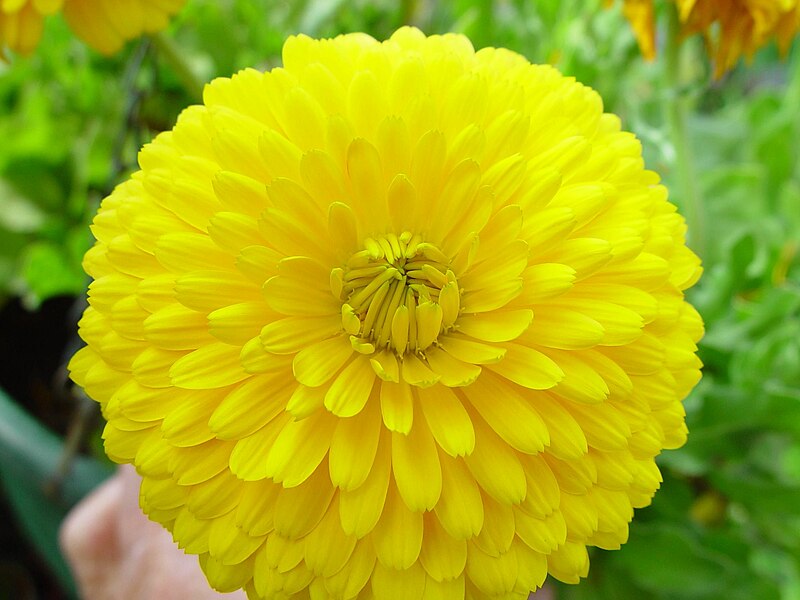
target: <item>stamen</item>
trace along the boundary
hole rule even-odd
[[[356,310],[360,309],[366,302],[380,287],[383,283],[399,275],[399,271],[394,268],[388,268],[380,275],[372,279],[367,286],[363,288],[351,298],[350,303]]]
[[[405,231],[398,235],[392,233],[365,239],[364,249],[352,255],[343,268],[333,269],[331,273],[331,289],[344,303],[342,307],[342,327],[350,336],[355,351],[366,354],[385,349],[393,350],[401,360],[406,353],[414,352],[424,359],[425,350],[436,343],[441,334],[453,328],[460,312],[460,290],[449,258],[436,246],[423,240],[421,235]]]

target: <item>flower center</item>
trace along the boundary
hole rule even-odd
[[[352,255],[343,268],[334,268],[331,273],[331,287],[342,302],[342,326],[350,336],[355,349],[369,355],[377,349],[388,348],[400,356],[408,352],[421,352],[437,341],[440,334],[452,328],[460,311],[460,292],[456,278],[449,266],[450,259],[434,245],[423,241],[421,237],[406,231],[399,235],[389,234],[364,240],[364,249]]]

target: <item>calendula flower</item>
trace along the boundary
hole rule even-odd
[[[61,0],[38,2],[31,0],[0,0],[0,58],[5,47],[22,54],[28,54],[34,50],[38,43],[42,33],[44,16],[59,11]]]
[[[683,28],[686,34],[701,33],[705,35],[712,55],[715,61],[714,74],[717,79],[734,66],[743,55],[750,59],[756,51],[774,38],[778,39],[782,52],[787,51],[792,40],[800,27],[800,0],[776,0],[768,2],[761,0],[676,0]],[[718,35],[712,35],[709,30],[716,25],[719,29]]]
[[[21,54],[30,54],[37,46],[42,34],[44,17],[61,11],[74,32],[95,49],[106,54],[113,54],[127,41],[146,33],[154,33],[166,27],[170,16],[179,11],[186,0],[0,0],[0,51],[5,47]]]
[[[97,241],[84,260],[93,281],[79,331],[87,344],[71,361],[72,378],[103,406],[106,451],[114,461],[134,464],[143,478],[140,503],[148,515],[169,529],[182,548],[198,556],[212,586],[223,592],[243,587],[251,598],[524,598],[550,575],[572,583],[588,573],[587,546],[618,548],[626,539],[634,508],[648,505],[661,479],[653,457],[685,442],[683,398],[700,377],[695,343],[703,333],[701,320],[682,294],[700,275],[699,259],[684,245],[685,226],[655,174],[644,169],[639,142],[606,113],[596,92],[505,49],[475,50],[463,35],[432,36],[404,27],[383,44],[361,33],[324,41],[294,36],[285,43],[282,67],[266,73],[248,70],[206,86],[203,105],[186,109],[173,130],[160,135],[140,153],[140,170],[105,199],[92,227]]]
[[[743,55],[750,59],[755,52],[773,39],[777,40],[781,51],[785,54],[800,28],[800,0],[674,0],[678,11],[683,35],[702,33],[706,38],[709,50],[715,61],[714,76],[718,78],[735,66]],[[653,12],[653,0],[624,0],[623,11],[631,23],[643,54],[648,58],[654,57],[655,35]]]

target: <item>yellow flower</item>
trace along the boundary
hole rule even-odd
[[[37,3],[32,0],[0,0],[0,58],[2,58],[3,50],[7,48],[22,54],[29,54],[34,50],[38,43],[42,33],[44,16],[58,11],[63,0],[45,0]]]
[[[749,58],[760,48],[765,45],[774,37],[778,38],[781,49],[785,52],[800,27],[800,0],[675,0],[677,5],[685,34],[702,33],[706,36],[711,53],[715,61],[714,75],[717,79],[733,67],[743,55]],[[719,28],[718,34],[712,35],[709,30],[716,24]]]
[[[702,33],[707,39],[709,50],[715,61],[714,77],[718,78],[735,66],[743,54],[749,58],[760,48],[768,43],[772,38],[776,38],[782,52],[786,53],[793,39],[800,28],[800,0],[674,0],[678,11],[683,35]],[[653,0],[624,0],[623,11],[631,24],[643,55],[650,60],[655,56],[655,26],[653,12]],[[611,0],[607,0],[606,5],[611,4]]]
[[[361,33],[320,41],[301,36],[286,41],[282,67],[267,73],[248,70],[206,86],[204,104],[185,110],[174,129],[157,137],[140,155],[141,169],[104,201],[92,227],[97,241],[84,260],[93,281],[79,331],[87,344],[71,361],[72,378],[103,406],[106,451],[114,461],[133,463],[142,476],[141,506],[199,560],[212,585],[221,592],[244,587],[251,598],[526,598],[548,575],[573,583],[588,572],[587,545],[617,549],[626,539],[634,508],[648,505],[661,479],[653,457],[685,442],[683,398],[700,377],[695,343],[703,333],[701,319],[682,294],[700,275],[699,261],[684,245],[685,226],[655,174],[644,169],[640,144],[603,106],[596,92],[504,49],[475,50],[462,35],[431,36],[404,27],[382,44]]]
[[[44,17],[61,11],[74,32],[95,49],[106,54],[114,53],[127,41],[146,33],[153,33],[167,27],[169,17],[179,11],[186,0],[0,0],[0,52],[6,47],[21,54],[30,54],[37,46],[42,34]]]

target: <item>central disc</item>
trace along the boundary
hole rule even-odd
[[[421,236],[404,231],[401,235],[390,234],[365,240],[364,249],[352,255],[343,268],[334,269],[331,274],[332,286],[342,302],[342,326],[352,337],[353,346],[362,353],[370,354],[377,349],[389,348],[401,357],[407,352],[421,353],[438,339],[439,335],[453,327],[460,310],[460,291],[448,257],[432,244],[423,242]]]

